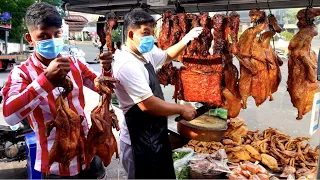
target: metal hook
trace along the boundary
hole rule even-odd
[[[66,3],[64,7],[65,11],[65,13],[66,11],[68,16],[69,14],[68,6],[71,4],[67,3]]]
[[[258,1],[256,0],[257,10],[260,10],[260,8],[258,4]]]
[[[269,0],[267,0],[267,3],[270,15],[272,14],[269,2]]]
[[[197,0],[197,8],[199,13],[201,14],[201,12],[199,8],[199,2],[198,1],[200,0]]]
[[[312,5],[310,5],[310,0],[309,1],[309,5],[306,9],[305,12],[305,16],[307,24],[309,24],[309,25],[313,23],[312,19],[308,17],[308,11],[311,7],[312,9]]]
[[[228,0],[227,9],[226,15],[228,15],[229,10],[230,0]]]
[[[309,1],[309,5],[308,8],[312,8],[313,2],[313,0],[307,0]]]

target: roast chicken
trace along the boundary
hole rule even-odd
[[[168,11],[163,14],[163,20],[161,32],[160,32],[158,40],[158,47],[164,50],[165,50],[170,47],[170,43],[171,29],[172,27],[170,23],[170,20],[172,16],[172,12],[170,11]]]
[[[225,53],[224,52],[223,59],[224,63],[223,74],[223,81],[225,86],[224,87],[222,91],[222,96],[223,94],[224,100],[222,106],[224,109],[228,110],[228,118],[233,118],[237,117],[240,112],[241,108],[241,100],[239,92],[238,81],[238,70],[234,64],[232,62],[232,55],[229,51],[229,54]]]
[[[260,24],[249,28],[243,32],[239,39],[239,52],[236,56],[240,63],[240,70],[239,89],[242,100],[242,108],[246,109],[247,105],[246,104],[248,98],[251,94],[255,99],[258,106],[266,99],[269,94],[267,87],[269,85],[265,84],[266,78],[269,78],[265,63],[265,54],[262,49],[261,44],[256,38],[257,34],[266,29],[267,25],[266,18],[263,22],[260,18]],[[251,20],[256,19],[256,14],[255,16],[251,9],[250,14]],[[259,15],[262,13],[256,13],[260,16],[257,17],[266,17]],[[260,87],[260,83],[264,85],[264,87]],[[253,81],[256,83],[252,84],[252,82]]]
[[[240,93],[242,100],[242,108],[246,109],[246,102],[248,97],[251,96],[254,98],[256,106],[261,105],[270,95],[270,100],[273,100],[272,93],[276,92],[280,83],[281,79],[281,75],[279,66],[282,65],[282,61],[276,54],[270,44],[270,40],[276,33],[280,33],[281,29],[278,25],[276,18],[272,15],[266,17],[264,11],[257,10],[253,10],[249,12],[251,21],[257,23],[257,25],[253,27],[248,29],[244,32],[240,38],[239,43],[240,50],[237,56],[240,62],[240,78],[239,83]],[[258,38],[256,38],[257,34],[269,25],[270,30],[265,32]],[[253,44],[246,41],[252,40]],[[246,42],[250,44],[243,44]],[[253,70],[249,68],[253,68]]]
[[[119,81],[111,77],[107,77],[102,75],[94,80],[95,86],[101,96],[98,106],[92,110],[91,115],[92,125],[90,129],[87,137],[86,160],[86,167],[90,169],[90,163],[94,156],[96,155],[100,157],[104,164],[104,166],[108,166],[114,153],[116,153],[116,158],[119,158],[117,143],[115,138],[112,132],[112,126],[118,130],[119,130],[119,126],[116,117],[114,113],[110,108],[111,95],[114,87],[113,84],[119,82]]]
[[[82,164],[86,163],[85,162],[85,144],[85,139],[81,123],[83,119],[82,117],[69,108],[67,104],[64,99],[67,98],[68,94],[72,91],[73,87],[72,81],[68,77],[62,81],[62,87],[64,87],[64,91],[56,100],[56,106],[57,114],[55,120],[47,121],[45,125],[47,130],[45,135],[49,136],[54,126],[56,131],[54,143],[49,153],[48,166],[46,172],[47,175],[50,174],[50,167],[54,162],[58,162],[60,167],[60,172],[63,174],[68,174],[69,170],[70,162],[77,156]]]
[[[224,87],[222,91],[222,96],[223,94],[224,99],[223,103],[221,107],[228,110],[228,118],[233,118],[237,117],[240,112],[241,108],[241,100],[239,92],[238,81],[238,77],[239,71],[233,63],[233,56],[231,52],[235,50],[232,49],[237,49],[237,36],[239,28],[240,16],[236,12],[232,12],[229,17],[224,17],[227,18],[223,21],[227,24],[223,25],[226,28],[223,30],[225,34],[224,39],[226,43],[222,56],[224,66],[223,73],[223,81]],[[232,40],[232,44],[229,44],[228,37],[230,35]]]
[[[251,22],[258,22],[262,21],[257,26],[251,27],[245,30],[240,37],[238,45],[239,45],[239,52],[237,56],[238,60],[239,60],[241,65],[254,75],[258,73],[257,69],[255,67],[251,61],[254,41],[259,33],[266,29],[267,23],[265,22],[265,15],[260,15],[262,13],[257,13],[258,15],[255,15],[256,10],[251,10],[249,14],[250,16]],[[252,21],[258,17],[263,17],[264,19],[260,19],[256,21]],[[263,13],[265,14],[264,10]]]
[[[258,9],[252,9],[254,10],[250,10],[249,13],[251,23],[259,23],[265,21],[266,17],[266,15],[265,11],[262,11]]]
[[[291,97],[291,101],[294,107],[298,108],[298,114],[296,119],[301,120],[306,113],[312,109],[313,98],[316,91],[318,85],[317,80],[317,57],[315,52],[311,48],[311,44],[313,37],[317,36],[318,32],[316,27],[313,23],[314,18],[320,15],[320,8],[309,8],[305,14],[305,10],[300,10],[297,15],[299,21],[298,23],[299,31],[291,40],[288,47],[289,51],[288,69],[289,69],[287,85],[289,93]]]
[[[320,13],[319,8],[306,8],[308,9],[303,9],[299,11],[298,10],[297,16],[298,22],[297,24],[298,28],[303,28],[308,26],[312,24],[313,24],[313,22],[315,17],[320,16]]]
[[[258,71],[259,73],[255,74],[257,75],[252,75],[251,84],[251,96],[254,98],[256,106],[260,105],[270,96],[271,92],[270,80],[269,73],[267,66],[267,60],[266,62],[267,57],[263,48],[262,49],[263,38],[262,40],[260,36],[260,39],[254,41],[254,46],[253,53],[254,57],[251,60]],[[244,84],[240,84],[241,87]]]
[[[270,44],[270,41],[275,34],[281,32],[281,28],[279,27],[276,19],[274,15],[269,15],[268,18],[269,26],[270,30],[263,33],[260,37],[263,49],[266,55],[267,69],[268,67],[270,85],[270,89],[271,91],[269,100],[272,102],[273,98],[272,94],[276,92],[281,81],[281,75],[280,66],[284,63],[281,59],[276,53]]]

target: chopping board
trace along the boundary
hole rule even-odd
[[[190,121],[182,120],[177,123],[177,130],[180,135],[185,137],[189,139],[193,139],[195,140],[208,142],[213,141],[220,142],[227,128],[227,121],[219,118],[219,117],[210,116],[206,114],[202,115],[197,118]]]

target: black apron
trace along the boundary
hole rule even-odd
[[[129,110],[125,115],[126,122],[129,132],[131,140],[131,144],[133,149],[133,155],[135,163],[135,179],[175,179],[175,174],[173,164],[171,148],[168,136],[167,129],[167,117],[157,116],[141,111],[137,104],[132,107]],[[152,64],[149,62],[145,64],[145,68],[148,70],[150,83],[149,85],[153,93],[153,95],[163,100],[164,98],[162,90],[158,79]]]

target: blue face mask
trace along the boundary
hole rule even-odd
[[[39,41],[37,41],[36,44],[37,52],[42,56],[47,59],[53,59],[57,57],[58,55],[62,50],[64,45],[64,41],[63,38],[52,38],[54,39],[50,39]]]
[[[140,37],[140,44],[141,45],[137,46],[138,51],[143,54],[144,53],[150,52],[153,48],[154,44],[154,40],[153,36],[149,35],[151,36],[148,36]]]

